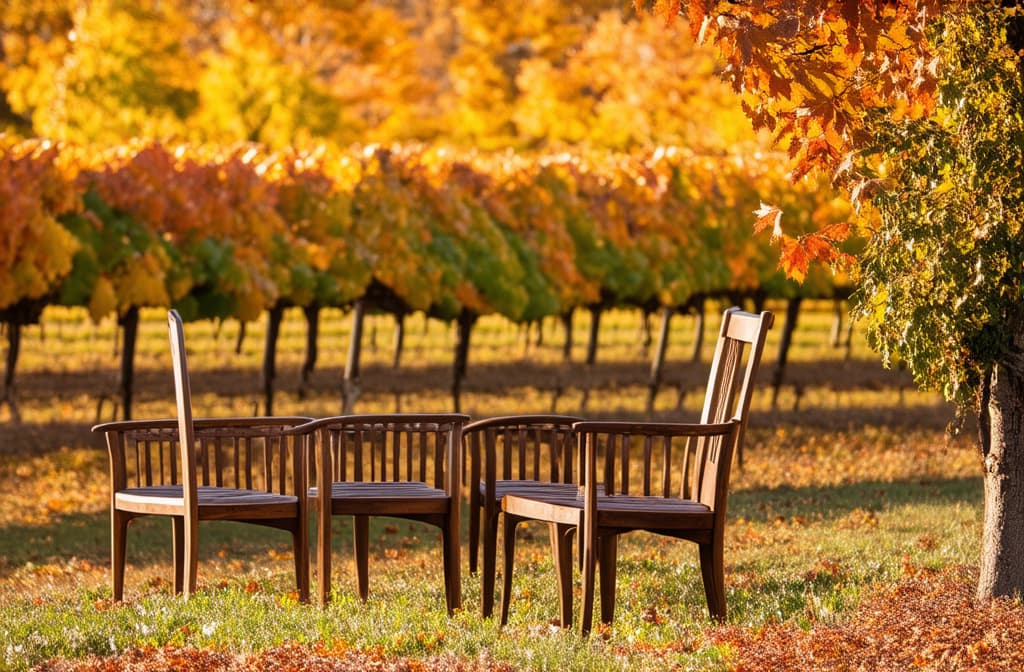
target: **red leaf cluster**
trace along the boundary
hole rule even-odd
[[[974,596],[975,579],[962,569],[949,569],[940,573],[905,567],[908,577],[895,586],[885,587],[866,599],[846,624],[835,626],[816,626],[806,631],[791,623],[770,625],[758,632],[737,627],[722,628],[711,633],[712,640],[729,645],[735,650],[734,669],[738,672],[758,672],[770,670],[813,672],[904,670],[928,670],[932,672],[1017,672],[1024,669],[1024,644],[1020,638],[1024,628],[1024,609],[1019,601],[1003,599],[980,603]]]

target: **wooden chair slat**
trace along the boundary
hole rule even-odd
[[[163,442],[169,457],[170,466],[169,470],[170,482],[173,484],[179,484],[178,463],[177,464],[178,456],[174,444],[168,441],[169,442]]]
[[[541,466],[542,462],[541,453],[541,445],[543,442],[543,435],[544,431],[540,428],[533,428],[533,432],[529,432],[525,427],[524,432],[531,436],[532,452],[532,463],[533,469],[532,480],[541,481]]]
[[[243,477],[242,468],[240,444],[240,440],[239,437],[231,437],[231,449],[234,474],[234,478],[233,480],[235,488],[242,488],[242,481]]]
[[[446,463],[445,454],[448,436],[446,432],[436,431],[431,433],[434,446],[433,458],[434,462],[434,488],[445,489],[445,465]]]
[[[428,455],[427,440],[427,434],[420,432],[419,435],[420,459],[419,468],[419,480],[425,482],[427,478],[427,459]]]
[[[506,427],[503,433],[503,438],[501,443],[502,449],[502,466],[503,464],[502,478],[506,480],[513,480],[512,453],[512,428]]]
[[[352,448],[353,458],[353,478],[357,481],[364,481],[363,458],[363,433],[360,428],[354,431]]]

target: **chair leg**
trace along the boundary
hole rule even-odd
[[[699,552],[702,577],[710,616],[715,621],[724,622],[726,617],[726,605],[724,583],[723,539],[716,535],[710,543],[699,545]]]
[[[613,620],[615,605],[617,547],[617,535],[599,538],[599,559],[598,557],[601,606],[601,622],[610,624]]]
[[[583,534],[584,540],[582,546],[582,587],[583,591],[581,617],[581,630],[583,634],[589,633],[592,627],[593,609],[595,586],[595,575],[597,562],[596,535],[589,534],[586,528]]]
[[[172,542],[173,564],[174,579],[173,584],[174,593],[179,594],[183,593],[184,577],[184,519],[181,517],[171,517],[172,529]]]
[[[197,586],[198,554],[198,522],[185,515],[183,522],[184,562],[183,592],[186,599],[196,592]]]
[[[354,520],[354,527],[353,532],[355,556],[357,571],[358,593],[361,600],[365,602],[368,597],[368,589],[369,517],[365,515],[355,515]]]
[[[512,579],[515,550],[515,538],[516,526],[522,519],[505,513],[503,517],[503,582],[501,602],[500,625],[504,626],[507,622],[512,589]]]
[[[476,574],[478,567],[478,559],[480,539],[480,508],[471,496],[469,507],[469,570],[470,574]]]
[[[572,624],[572,604],[573,600],[572,589],[572,541],[569,536],[576,530],[574,526],[552,523],[548,525],[554,564],[558,580],[559,594],[559,616],[561,628],[569,628]]]
[[[447,610],[449,615],[453,614],[455,610],[461,608],[461,558],[458,519],[450,517],[442,525],[443,547],[443,556],[446,600]]]
[[[331,587],[331,536],[332,532],[331,527],[332,520],[328,506],[320,505],[318,512],[317,535],[317,556],[318,590],[321,605],[325,605],[330,601]]]
[[[310,585],[309,574],[309,550],[307,536],[307,530],[301,525],[292,530],[293,544],[293,552],[295,568],[296,583],[300,602],[306,604],[309,600],[309,589]]]
[[[484,529],[481,581],[481,613],[484,618],[492,616],[494,603],[494,592],[496,577],[496,553],[498,518],[496,514],[492,516],[486,516],[483,521]],[[472,553],[474,547],[471,540],[470,549]],[[471,531],[475,528],[471,524]]]
[[[111,552],[111,568],[113,599],[118,602],[123,600],[124,579],[126,560],[126,550],[127,530],[129,518],[120,511],[113,510],[111,517],[111,537],[112,541]]]

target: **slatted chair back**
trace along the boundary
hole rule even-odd
[[[318,420],[308,426],[308,430],[314,430],[319,447],[316,469],[323,468],[325,456],[330,473],[328,480],[332,482],[373,482],[378,483],[421,482],[451,494],[457,491],[457,468],[461,467],[461,431],[469,416],[458,414],[381,414],[342,416]]]
[[[711,365],[707,389],[701,419],[701,423],[722,423],[732,419],[739,423],[735,436],[729,445],[719,447],[702,441],[698,441],[692,454],[693,461],[684,484],[681,496],[706,504],[714,510],[723,506],[734,452],[741,446],[747,424],[755,379],[768,333],[774,322],[774,313],[764,311],[758,314],[747,313],[735,306],[724,311],[719,335]]]
[[[183,452],[190,452],[195,485],[252,490],[297,496],[295,476],[302,453],[293,446],[295,439],[284,434],[287,429],[308,422],[309,417],[281,417],[268,418],[194,419],[191,424],[194,450],[188,451],[181,446],[179,421],[174,419],[118,423],[106,432],[112,465],[116,465],[112,478],[113,490],[167,485],[183,484]]]
[[[558,483],[575,483],[576,455],[572,424],[582,418],[557,415],[521,415],[490,418],[474,422],[466,426],[464,435],[469,447],[471,478],[475,483],[483,476],[489,484],[495,480],[528,480]]]

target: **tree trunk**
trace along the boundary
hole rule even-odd
[[[365,299],[360,299],[353,304],[352,321],[348,354],[345,367],[342,391],[342,414],[353,414],[355,403],[360,394],[360,365],[361,347],[365,308]]]
[[[17,405],[14,383],[16,366],[19,355],[21,331],[21,324],[14,322],[8,322],[7,327],[8,351],[7,349],[3,389],[0,398],[0,406],[5,401],[11,412],[12,420],[16,423],[20,421]]]
[[[392,367],[396,369],[400,367],[400,364],[404,346],[405,320],[405,314],[396,312],[394,316],[395,322],[394,343]]]
[[[475,314],[464,308],[457,319],[457,340],[454,352],[452,391],[453,404],[455,412],[461,412],[461,388],[467,374],[471,332],[473,326],[477,318]]]
[[[690,361],[696,363],[701,361],[704,338],[705,314],[705,300],[703,296],[698,296],[693,299],[692,303],[694,314],[694,334],[693,347],[691,353]]]
[[[997,363],[983,389],[980,428],[983,455],[985,504],[980,577],[977,596],[982,599],[999,596],[1024,595],[1024,353],[1016,352],[1015,361]],[[1024,334],[1018,333],[1018,340],[1024,338]]]
[[[777,408],[778,396],[784,380],[784,373],[788,358],[788,354],[792,341],[792,337],[796,327],[799,311],[802,301],[801,297],[789,298],[787,303],[786,320],[779,345],[778,355],[771,382],[773,389],[771,404],[772,409]]]
[[[124,335],[121,357],[121,372],[120,387],[124,420],[132,420],[132,414],[134,377],[134,362],[139,322],[139,308],[132,305],[120,319],[118,323],[122,326]]]
[[[663,311],[656,352],[651,368],[648,385],[648,394],[646,406],[646,412],[648,416],[652,416],[654,409],[654,403],[661,383],[665,357],[669,338],[670,322],[675,310],[666,306]]]
[[[265,344],[263,367],[262,371],[265,415],[269,416],[273,415],[274,386],[276,377],[276,348],[279,337],[284,307],[280,304],[276,304],[268,310],[268,321]]]
[[[600,322],[603,310],[602,306],[597,305],[590,307],[591,318],[587,348],[586,358],[585,360],[586,364],[591,366],[596,363],[600,326]]]
[[[318,340],[320,305],[314,302],[302,309],[307,323],[305,358],[301,370],[299,393],[299,398],[304,400],[311,385],[312,376],[318,359]]]
[[[573,335],[573,309],[571,308],[564,313],[560,317],[564,329],[565,339],[563,346],[563,362],[570,363],[572,357]]]

